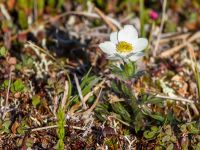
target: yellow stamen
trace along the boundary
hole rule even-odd
[[[124,41],[120,41],[116,46],[116,48],[117,52],[121,53],[125,53],[130,52],[134,49],[133,48],[132,44],[128,43]]]

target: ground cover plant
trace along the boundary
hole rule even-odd
[[[179,0],[175,1],[161,0],[112,0],[72,0],[0,0],[0,149],[6,150],[17,149],[23,150],[28,149],[70,149],[74,150],[85,149],[104,149],[119,150],[135,149],[178,150],[186,149],[196,150],[200,149],[200,30],[200,2],[196,0]]]

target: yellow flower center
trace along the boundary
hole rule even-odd
[[[133,48],[132,44],[128,43],[124,41],[120,41],[116,46],[116,48],[117,52],[121,53],[125,53],[130,52],[134,49]]]

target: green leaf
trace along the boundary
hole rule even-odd
[[[200,142],[195,145],[191,145],[194,150],[199,150],[200,148]]]
[[[5,81],[1,84],[0,89],[4,89],[3,90],[7,88],[9,83],[9,80],[3,80]]]
[[[132,78],[136,78],[137,79],[146,73],[144,72],[146,71],[140,70],[142,71],[139,71],[133,74]]]
[[[143,120],[144,116],[140,110],[139,110],[135,111],[135,113],[134,124],[136,133],[140,130],[142,129],[143,125]]]
[[[123,92],[126,96],[130,96],[131,91],[130,90],[125,84],[121,82],[121,88]]]
[[[0,57],[5,57],[7,55],[8,51],[5,47],[1,47],[0,50]]]
[[[28,1],[26,0],[18,0],[17,3],[18,7],[22,9],[27,9],[28,7]]]
[[[145,131],[144,134],[143,134],[146,139],[151,139],[155,137],[156,133],[155,131]]]
[[[12,85],[11,87],[11,91],[14,93],[18,92],[22,92],[25,88],[25,85],[24,85],[22,80],[21,79],[17,79]]]
[[[82,89],[87,83],[88,82],[93,79],[89,76],[91,72],[91,68],[92,69],[91,67],[85,76],[84,74],[84,77],[83,77],[80,85]]]
[[[34,63],[34,59],[32,57],[25,55],[21,55],[22,62],[23,66],[30,68],[32,68]]]
[[[61,9],[62,5],[63,7],[64,1],[65,0],[58,0],[57,7],[59,9]]]
[[[163,100],[159,98],[154,97],[154,98],[147,99],[145,103],[155,104],[159,104],[163,102]]]
[[[128,112],[120,102],[116,102],[111,104],[112,108],[114,111],[115,112],[121,116],[125,121],[130,122],[131,122],[131,117],[129,113]]]
[[[27,16],[23,10],[19,10],[18,13],[18,15],[19,19],[18,19],[20,27],[23,29],[26,29],[28,27]]]
[[[20,135],[24,135],[26,131],[29,126],[27,124],[26,120],[23,120],[21,124],[17,129],[17,131]]]
[[[135,75],[135,64],[132,62],[128,63],[125,63],[124,67],[124,71],[126,74],[126,78],[130,78],[133,77],[134,73]]]
[[[108,118],[105,117],[110,114],[108,110],[109,108],[109,103],[107,102],[103,103],[102,103],[96,106],[95,110],[95,114],[98,119],[102,121],[104,121]]]
[[[174,144],[172,142],[167,148],[166,150],[173,150],[174,148]]]
[[[187,128],[186,124],[184,124],[180,126],[180,128],[181,132],[186,133],[187,132]]]
[[[152,131],[156,132],[161,128],[159,128],[156,126],[152,126],[151,129]]]
[[[153,118],[162,122],[166,119],[160,115],[162,114],[157,113],[155,114],[154,114],[149,115]]]
[[[90,69],[86,75],[82,78],[80,86],[81,87],[83,96],[90,92],[94,85],[95,86],[101,79],[102,78],[95,76],[89,76],[89,75],[91,71],[91,67]]]
[[[36,107],[36,106],[40,104],[41,100],[40,101],[40,96],[38,95],[34,95],[32,98],[32,105]]]
[[[82,88],[82,94],[85,95],[90,92],[93,87],[94,86],[99,82],[101,78],[100,78],[93,76],[91,80],[88,80],[87,84]]]
[[[150,116],[153,118],[162,122],[166,119],[159,114],[151,114]]]
[[[30,138],[27,138],[26,141],[26,146],[28,147],[32,147],[34,143],[34,140]]]
[[[189,17],[189,22],[196,22],[198,19],[198,14],[196,13],[191,13]]]
[[[52,8],[56,7],[55,6],[55,2],[57,1],[53,0],[48,0],[47,3],[48,1],[48,6],[50,6]]]
[[[111,65],[110,68],[113,74],[117,75],[118,76],[122,79],[125,78],[125,74],[123,70],[119,67],[114,65]]]
[[[57,115],[57,127],[58,125],[57,130],[57,135],[59,139],[57,145],[57,149],[59,150],[63,150],[64,148],[64,144],[65,130],[64,125],[65,127],[65,110],[60,107],[58,110]]]
[[[109,104],[105,102],[106,103],[102,103],[96,106],[95,111],[102,112],[109,114],[109,112],[107,111],[109,107],[108,104],[109,106]]]
[[[38,2],[37,0],[38,10],[41,14],[42,13],[44,9],[45,5],[45,0],[39,0]]]
[[[200,130],[193,126],[193,124],[189,124],[187,127],[190,133],[195,134],[199,134],[200,132]]]
[[[112,81],[111,83],[111,87],[114,92],[120,94],[121,94],[121,92],[119,88],[119,84],[118,86],[115,82]]]
[[[2,125],[0,123],[0,132],[1,134],[6,133],[10,133],[10,129],[11,121],[9,120],[5,120],[7,121],[4,121]]]
[[[170,140],[170,135],[165,135],[162,139],[162,141],[163,143],[171,141]]]

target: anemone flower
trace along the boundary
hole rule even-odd
[[[126,61],[135,61],[144,56],[143,50],[147,47],[148,43],[148,40],[145,38],[138,38],[138,33],[134,26],[130,25],[125,25],[124,28],[117,32],[112,32],[110,35],[110,41],[106,41],[100,44],[99,45],[100,49],[105,53],[107,54],[108,58],[108,59],[117,60],[122,59]]]

